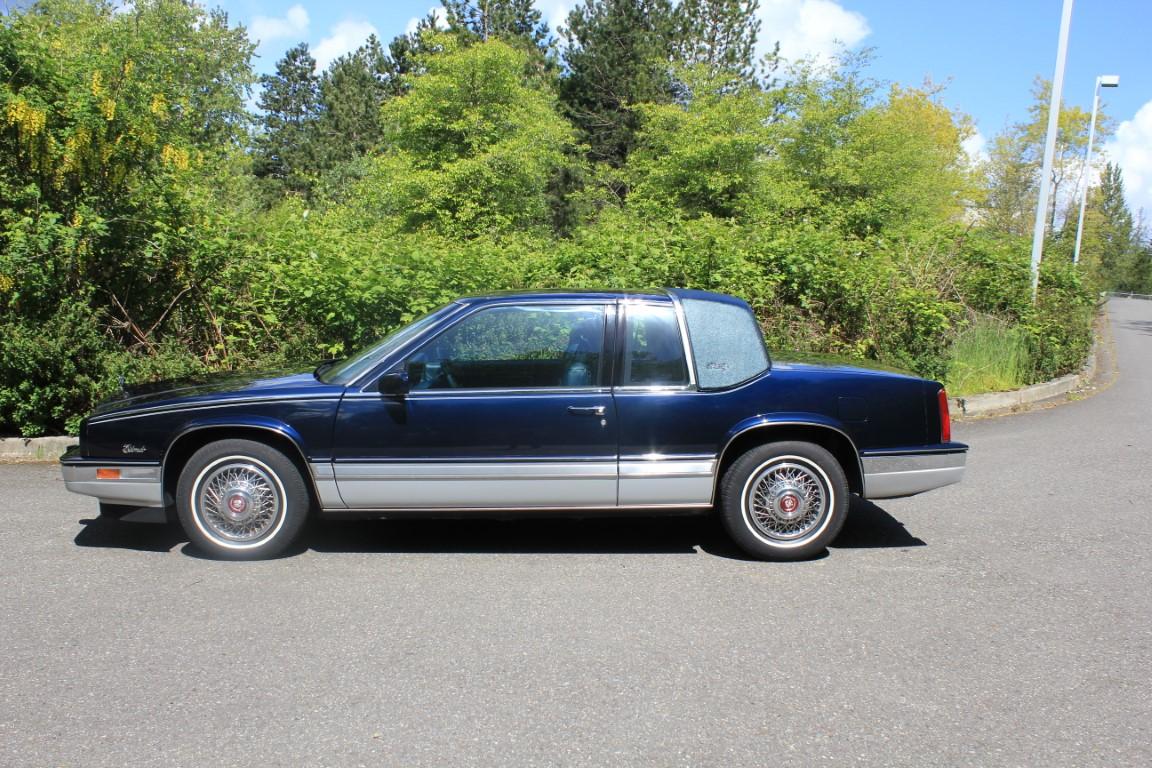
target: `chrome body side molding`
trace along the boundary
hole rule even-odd
[[[310,464],[321,506],[324,510],[426,510],[601,509],[686,508],[710,506],[716,465],[715,457],[670,457],[658,456],[615,460],[525,461],[521,459],[481,462],[314,462]]]
[[[317,499],[322,509],[343,509],[347,507],[340,495],[336,481],[334,469],[332,463],[327,461],[308,463],[314,485]]]
[[[947,452],[884,454],[865,455],[861,460],[864,472],[864,497],[870,499],[882,499],[913,495],[958,482],[963,478],[966,466],[966,453],[962,451]]]
[[[687,458],[658,458],[620,459],[619,467],[618,505],[622,507],[643,506],[658,506],[678,504],[693,506],[711,506],[717,460],[713,457]]]
[[[337,463],[333,465],[334,478],[344,508],[385,510],[452,509],[525,509],[556,506],[559,499],[564,506],[585,507],[612,507],[616,500],[616,461],[544,462],[508,461],[504,462],[432,463]]]

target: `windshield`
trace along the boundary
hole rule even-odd
[[[370,369],[386,355],[420,333],[443,317],[455,311],[460,305],[453,303],[432,312],[396,330],[381,340],[361,350],[320,373],[319,378],[326,384],[346,385]]]

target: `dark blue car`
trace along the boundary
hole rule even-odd
[[[100,498],[102,514],[117,515],[141,506],[172,509],[192,542],[209,553],[231,559],[275,556],[296,540],[309,516],[446,514],[469,515],[529,511],[576,515],[602,510],[669,512],[716,509],[736,543],[756,558],[791,559],[812,556],[834,539],[845,521],[851,492],[872,499],[910,495],[959,481],[964,473],[967,445],[951,441],[946,395],[938,382],[876,371],[772,362],[750,307],[735,297],[674,289],[663,293],[597,292],[510,293],[460,299],[424,317],[353,357],[295,375],[234,377],[139,388],[103,404],[81,424],[80,443],[60,460],[68,489]]]

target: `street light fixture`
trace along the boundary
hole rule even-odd
[[[1073,258],[1073,263],[1078,264],[1080,256],[1083,226],[1088,190],[1090,186],[1090,177],[1086,177],[1091,171],[1091,160],[1100,95],[1100,88],[1105,87],[1118,87],[1120,80],[1118,75],[1101,75],[1096,78],[1090,125],[1090,131],[1082,175],[1086,176],[1084,188],[1081,197]]]

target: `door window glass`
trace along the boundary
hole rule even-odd
[[[621,381],[622,386],[681,386],[689,384],[689,375],[675,309],[670,305],[656,305],[634,304],[627,307],[622,376]]]
[[[605,323],[604,308],[599,306],[525,306],[521,307],[495,307],[482,310],[462,320],[409,358],[407,368],[413,389],[558,388],[599,386],[601,378]]]

